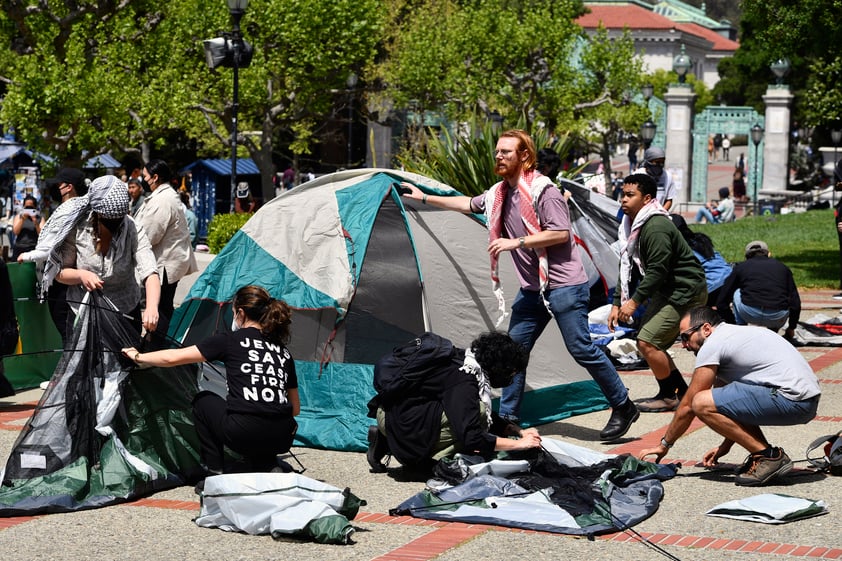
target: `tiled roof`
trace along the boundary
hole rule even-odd
[[[668,30],[676,28],[678,24],[667,18],[637,5],[632,4],[614,5],[592,4],[586,6],[591,12],[578,18],[577,23],[585,29],[594,29],[601,23],[608,29],[622,29],[626,27],[632,29],[655,30]]]
[[[739,43],[729,39],[710,29],[704,27],[695,23],[683,23],[675,25],[678,29],[704,38],[713,43],[712,51],[727,51],[731,52],[736,51],[739,47]]]

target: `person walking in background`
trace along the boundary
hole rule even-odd
[[[295,171],[292,165],[290,163],[283,173],[282,177],[283,185],[285,190],[290,190],[294,187],[295,179]]]
[[[762,328],[724,324],[715,311],[705,307],[691,309],[682,319],[680,338],[684,348],[691,351],[696,357],[694,370],[689,388],[657,447],[642,450],[638,456],[641,460],[653,455],[658,463],[686,431],[695,417],[724,438],[720,444],[704,454],[702,464],[706,467],[716,466],[720,458],[728,454],[736,442],[750,454],[736,473],[735,484],[739,486],[761,486],[788,473],[793,468],[793,462],[782,448],[772,446],[761,430],[761,426],[791,426],[808,423],[815,417],[821,394],[819,383],[812,369],[801,354],[777,335]]]
[[[730,160],[730,150],[731,144],[730,140],[726,134],[722,139],[722,145],[721,143],[723,154],[723,158],[726,162]]]
[[[142,225],[149,240],[156,258],[161,287],[160,313],[162,317],[159,326],[161,334],[165,335],[174,310],[174,298],[178,282],[181,278],[198,270],[191,243],[187,220],[182,208],[179,196],[170,184],[172,174],[168,165],[163,160],[152,160],[143,167],[142,174],[151,191],[146,200],[139,210],[135,220]]]
[[[15,216],[12,227],[15,239],[11,260],[16,261],[21,254],[35,249],[40,232],[45,222],[44,218],[38,210],[38,201],[32,195],[28,195],[24,198],[22,210]]]
[[[179,195],[185,217],[187,221],[189,234],[190,234],[191,246],[195,249],[198,239],[198,220],[196,215],[192,209],[190,203],[190,196],[188,192],[184,191],[179,191]]]
[[[840,249],[840,282],[839,287],[842,291],[842,196],[837,201],[834,208],[835,226]],[[842,190],[842,160],[838,160],[834,169],[834,175],[833,179],[834,183],[834,190],[838,191]],[[834,295],[833,299],[838,300],[842,300],[842,292]]]
[[[657,194],[656,198],[665,211],[669,211],[677,192],[671,173],[665,169],[665,151],[659,147],[650,147],[644,151],[644,156],[643,167],[633,173],[644,173],[650,176],[655,182],[657,189]]]
[[[131,198],[130,213],[131,216],[136,216],[142,204],[144,203],[146,196],[144,192],[142,180],[138,178],[130,178],[127,182],[128,190]]]
[[[610,417],[599,438],[605,441],[616,440],[626,433],[640,415],[610,359],[591,340],[588,327],[589,282],[572,235],[567,201],[549,179],[536,171],[536,150],[532,138],[524,130],[509,130],[499,137],[495,152],[495,173],[503,179],[483,194],[475,197],[427,195],[410,183],[401,184],[409,191],[404,196],[441,208],[466,213],[485,213],[489,227],[489,252],[491,259],[491,274],[502,320],[505,316],[505,301],[498,275],[498,260],[505,251],[511,254],[521,286],[512,308],[508,334],[530,352],[551,318],[555,318],[569,353],[595,380],[613,408]],[[500,416],[518,424],[526,376],[526,370],[516,373],[512,384],[503,389],[500,404]]]
[[[256,203],[252,194],[251,195],[249,184],[246,182],[239,182],[236,187],[235,194],[235,201],[234,208],[236,213],[251,213],[255,211]]]
[[[634,135],[630,135],[629,139],[627,157],[628,155],[629,167],[629,173],[633,173],[637,169],[638,165],[638,159],[639,143],[637,137]]]
[[[735,164],[735,168],[740,172],[742,178],[745,178],[746,174],[746,168],[745,157],[744,153],[740,153],[739,157]]]
[[[745,249],[746,261],[736,264],[721,290],[717,304],[717,310],[725,321],[742,325],[758,325],[777,331],[789,322],[784,336],[791,339],[800,316],[801,303],[791,270],[783,263],[771,257],[768,246],[762,239],[748,243]]]
[[[657,188],[654,181],[648,174],[633,174],[625,179],[621,204],[625,214],[619,228],[620,262],[619,277],[612,308],[608,320],[608,329],[613,331],[620,322],[629,324],[638,308],[645,304],[646,308],[638,329],[637,344],[640,353],[648,364],[658,384],[658,392],[654,397],[638,401],[637,409],[646,412],[674,411],[687,389],[687,384],[667,351],[675,342],[681,317],[688,309],[706,303],[707,297],[705,272],[689,246],[656,198]]]
[[[749,200],[747,196],[746,185],[743,172],[738,169],[733,173],[732,186],[732,191],[733,197],[736,202],[745,203]]]

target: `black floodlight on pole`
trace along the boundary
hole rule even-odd
[[[757,217],[759,208],[758,193],[758,163],[759,145],[763,138],[765,129],[757,123],[751,127],[750,132],[751,139],[755,147],[753,183],[754,205],[754,213]]]
[[[241,61],[241,52],[243,48],[243,43],[239,24],[248,6],[248,0],[227,0],[227,2],[233,25],[232,33],[233,61],[233,99],[232,103],[231,170],[231,200],[230,211],[234,212],[234,203],[236,195],[237,179],[237,158],[239,91],[239,69]]]
[[[239,69],[249,67],[253,54],[253,47],[243,39],[240,30],[240,22],[247,9],[249,0],[226,0],[232,21],[232,31],[216,38],[203,41],[203,45],[207,64],[211,70],[221,66],[233,68],[232,128],[231,133],[231,198],[230,211],[234,211],[234,203],[236,195],[237,175],[237,149],[238,127],[239,91]]]

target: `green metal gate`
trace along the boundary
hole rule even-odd
[[[754,199],[762,184],[763,162],[763,140],[756,146],[750,141],[750,128],[756,124],[764,126],[765,118],[750,107],[709,106],[701,113],[696,115],[692,134],[693,138],[691,202],[703,202],[707,201],[708,161],[708,139],[711,134],[745,135],[748,140],[747,150],[747,176],[751,180],[746,182],[747,194]]]

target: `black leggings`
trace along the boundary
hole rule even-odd
[[[193,401],[193,413],[196,429],[201,446],[202,461],[210,472],[232,472],[231,465],[226,470],[224,447],[244,456],[246,471],[268,471],[277,465],[276,456],[290,450],[297,428],[297,424],[293,416],[282,416],[272,417],[228,412],[226,400],[213,392],[203,391],[196,395]]]

